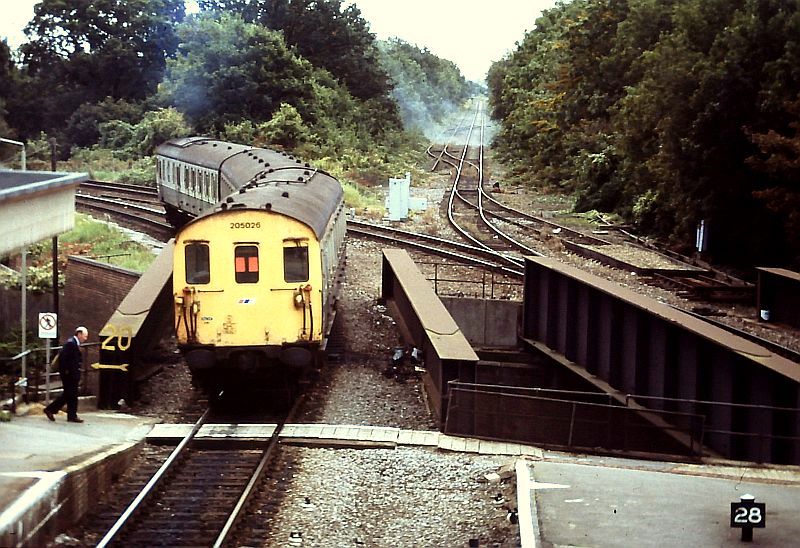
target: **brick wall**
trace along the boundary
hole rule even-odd
[[[66,271],[66,281],[63,298],[60,303],[59,332],[63,340],[76,326],[85,325],[90,331],[90,341],[96,341],[98,333],[139,278],[139,273],[83,257],[71,256],[68,260]]]
[[[84,372],[81,383],[81,394],[99,394],[99,372],[90,365],[99,362],[99,333],[120,303],[140,277],[139,273],[83,257],[69,256],[66,272],[66,281],[63,296],[60,303],[59,332],[62,341],[79,325],[86,326],[90,333],[87,346],[84,353]]]
[[[21,298],[21,291],[17,289],[7,289],[0,286],[0,333],[7,333],[13,330],[19,330],[20,324]],[[36,293],[28,291],[26,295],[26,304],[27,312],[26,316],[27,330],[35,334],[39,331],[37,325],[38,319],[39,312],[52,312],[52,294],[48,293]]]

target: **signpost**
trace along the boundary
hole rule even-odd
[[[45,339],[46,343],[46,360],[45,379],[46,389],[45,400],[49,405],[50,399],[50,375],[51,353],[51,339],[57,338],[57,314],[49,312],[39,313],[39,319],[38,323],[39,331],[39,338]]]
[[[746,542],[752,542],[753,538],[753,528],[766,528],[766,503],[756,503],[754,495],[746,494],[740,497],[740,502],[731,502],[730,526],[733,528],[742,528],[741,541]]]

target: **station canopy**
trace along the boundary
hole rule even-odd
[[[0,257],[8,256],[24,247],[71,230],[74,226],[75,208],[75,191],[78,185],[88,179],[88,174],[59,172],[4,170],[0,169]]]

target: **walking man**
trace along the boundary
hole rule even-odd
[[[58,368],[63,387],[62,394],[52,402],[43,410],[49,421],[55,421],[54,415],[66,404],[67,408],[67,422],[81,423],[85,422],[77,416],[78,396],[78,391],[81,372],[82,356],[80,345],[88,339],[88,330],[81,326],[76,329],[75,334],[63,344],[58,356]]]

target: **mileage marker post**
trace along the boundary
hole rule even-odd
[[[766,528],[766,503],[755,503],[755,496],[748,494],[740,496],[740,502],[731,502],[730,526],[733,528],[741,528],[741,542],[752,542],[753,538],[753,528]]]

